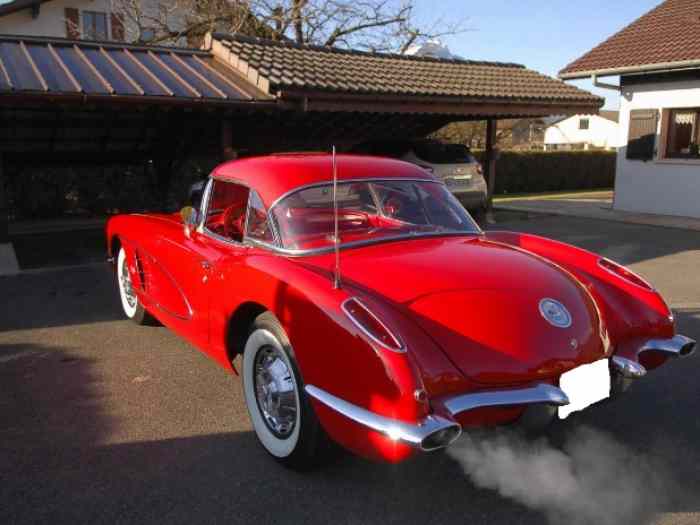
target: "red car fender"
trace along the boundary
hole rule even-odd
[[[304,384],[320,388],[350,403],[387,417],[415,424],[426,416],[430,408],[426,400],[417,400],[416,392],[424,389],[420,368],[409,352],[398,353],[375,345],[342,311],[341,304],[357,291],[350,288],[333,289],[329,277],[300,264],[300,260],[276,255],[251,247],[245,261],[222,259],[217,265],[216,278],[222,280],[216,285],[236,292],[230,295],[220,294],[213,298],[211,306],[211,331],[212,353],[224,353],[230,336],[227,332],[228,320],[235,317],[237,310],[253,303],[273,312],[282,325],[290,341]],[[337,442],[362,456],[397,462],[412,454],[414,450],[348,419],[313,399],[313,406],[325,431]],[[241,274],[243,267],[247,273]]]
[[[672,337],[674,333],[674,326],[671,312],[658,292],[635,284],[600,266],[601,256],[574,246],[534,235],[509,232],[489,232],[485,235],[490,241],[501,242],[515,246],[540,256],[561,266],[572,274],[587,288],[597,304],[611,341],[617,352],[627,347],[627,342],[644,337]]]

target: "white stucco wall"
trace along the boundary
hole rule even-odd
[[[544,139],[545,145],[577,144],[586,143],[598,148],[615,148],[620,145],[618,127],[617,123],[597,115],[575,115],[550,126],[546,128]],[[589,119],[589,128],[584,130],[579,129],[579,122],[581,118]]]
[[[620,138],[624,145],[618,150],[617,161],[614,208],[621,210],[693,217],[700,218],[700,160],[664,160],[659,158],[661,127],[662,123],[660,118],[657,130],[656,159],[646,162],[626,159],[626,146],[628,137],[629,119],[630,111],[634,109],[658,109],[700,107],[700,80],[669,83],[649,84],[625,88],[620,100]]]
[[[97,11],[111,13],[111,0],[54,0],[42,4],[38,18],[32,18],[31,9],[25,9],[0,18],[0,33],[5,34],[58,37],[67,37],[64,8],[75,8],[82,10]]]
[[[75,8],[81,12],[85,10],[103,12],[107,14],[108,33],[111,40],[112,35],[111,22],[109,15],[112,11],[119,11],[120,2],[111,0],[52,0],[41,5],[40,12],[38,18],[32,18],[31,9],[25,9],[0,18],[0,34],[58,37],[66,38],[65,8]],[[158,11],[162,0],[139,0],[138,4],[144,13],[155,15]],[[127,17],[124,22],[125,30],[125,40],[130,43],[139,38],[137,26]],[[173,26],[177,26],[177,13],[172,13],[169,17]]]

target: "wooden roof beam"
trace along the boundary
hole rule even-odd
[[[46,81],[40,71],[36,65],[25,44],[23,40],[20,40],[19,45],[33,72],[39,81],[42,87],[43,91],[49,91],[48,85]]]
[[[111,57],[109,53],[107,53],[104,47],[100,47],[100,53],[126,80],[140,95],[144,95],[145,93],[144,89]]]
[[[138,68],[147,76],[153,81],[164,91],[170,96],[174,96],[174,92],[171,90],[159,79],[143,64],[124,46],[123,51]]]
[[[74,44],[73,47],[74,50],[78,56],[82,61],[99,80],[108,91],[110,94],[114,94],[115,90],[107,80],[103,76],[97,69],[92,62],[88,59],[79,46]]]
[[[150,57],[162,68],[172,75],[178,83],[179,83],[192,93],[196,98],[202,98],[202,94],[190,84],[175,71],[158,57],[153,51],[149,50],[147,52]]]
[[[57,63],[69,80],[74,86],[79,93],[84,91],[81,85],[60,57],[58,53],[50,42],[47,47],[52,57]]]

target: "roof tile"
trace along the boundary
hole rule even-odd
[[[525,68],[519,64],[441,59],[390,54],[382,54],[315,46],[302,46],[286,42],[278,42],[239,35],[215,34],[214,38],[230,49],[234,54],[248,63],[270,82],[272,90],[292,89],[357,94],[454,97],[481,99],[508,99],[527,102],[550,101],[602,105],[602,99],[575,87]]]
[[[563,77],[575,77],[577,73],[588,72],[597,72],[607,70],[695,60],[700,60],[700,0],[667,0],[562,69],[559,74]]]

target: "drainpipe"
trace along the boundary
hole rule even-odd
[[[591,77],[594,86],[599,88],[604,89],[614,90],[620,92],[621,90],[621,86],[604,82],[600,82],[597,75],[593,74]]]

